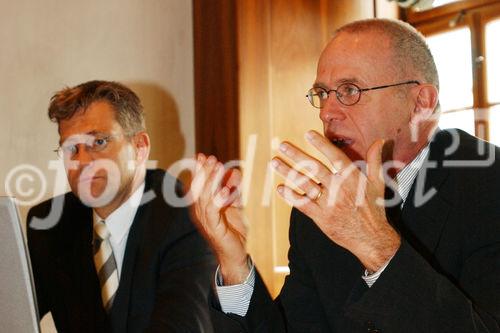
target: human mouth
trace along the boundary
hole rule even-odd
[[[348,138],[335,136],[337,137],[334,137],[330,138],[330,141],[337,147],[341,149],[353,144],[354,142],[354,140]]]
[[[83,183],[97,181],[95,180],[103,179],[103,177],[100,177],[95,176],[91,177],[81,177],[79,178],[79,182]]]

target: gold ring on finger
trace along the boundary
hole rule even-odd
[[[317,194],[315,198],[312,200],[315,202],[317,202],[321,197],[323,193],[323,191],[321,187]]]

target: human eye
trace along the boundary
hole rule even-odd
[[[78,152],[78,146],[73,144],[69,144],[61,146],[61,149],[63,156],[71,157],[77,154]]]
[[[98,151],[102,150],[107,146],[108,142],[108,138],[106,137],[96,137],[92,142],[90,148],[94,151]]]
[[[328,98],[328,93],[324,88],[320,87],[315,87],[311,89],[310,93],[311,95],[320,99],[323,100]]]
[[[347,83],[340,86],[339,86],[338,90],[341,95],[344,96],[354,96],[358,94],[359,94],[360,91],[358,87],[352,84]]]
[[[324,88],[323,90],[322,88],[318,90],[318,95],[320,99],[324,100],[328,98],[328,93]]]

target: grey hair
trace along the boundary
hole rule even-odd
[[[333,38],[337,35],[344,32],[349,33],[357,33],[369,31],[376,31],[388,37],[392,45],[392,49],[396,71],[405,75],[417,74],[422,76],[426,83],[432,83],[439,91],[439,81],[437,69],[432,55],[423,35],[408,23],[399,20],[383,19],[365,19],[346,24],[335,31]]]

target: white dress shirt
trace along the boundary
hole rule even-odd
[[[94,210],[93,219],[94,217],[94,224],[99,221],[105,221],[106,226],[111,234],[110,241],[118,272],[118,278],[121,278],[121,272],[125,250],[130,229],[136,214],[138,208],[141,202],[145,185],[143,182],[136,191],[125,202],[109,215],[106,219],[102,219]]]
[[[251,268],[249,275],[243,284],[227,286],[223,286],[222,279],[217,268],[215,280],[216,280],[216,290],[222,310],[224,313],[233,313],[242,316],[246,315],[254,288],[255,274],[254,264],[249,259],[249,264]],[[429,153],[429,145],[427,145],[413,160],[397,173],[395,181],[398,187],[397,190],[402,199],[402,206],[404,205],[413,183],[420,169],[427,158]],[[392,259],[392,257],[376,272],[370,275],[365,269],[365,273],[362,278],[370,288],[381,275]]]

